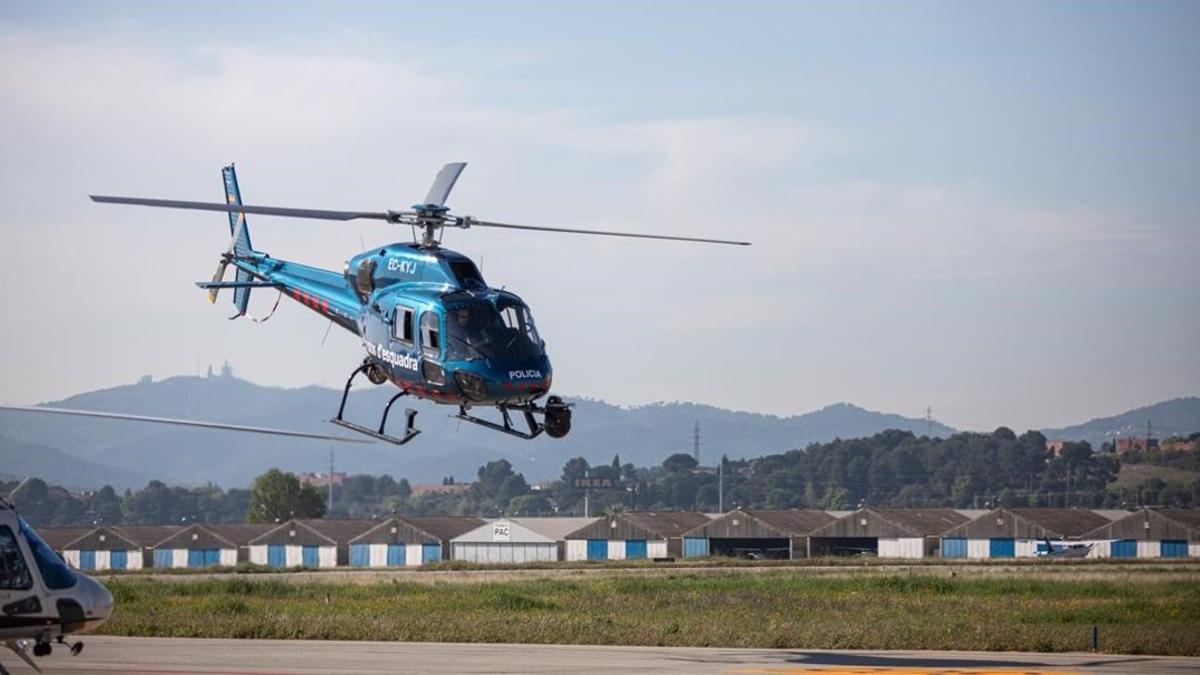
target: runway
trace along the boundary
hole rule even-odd
[[[311,675],[333,673],[376,675],[387,673],[572,673],[765,674],[875,675],[880,673],[999,674],[1038,673],[1200,673],[1200,658],[984,652],[849,651],[481,644],[417,643],[85,637],[86,648],[77,658],[58,647],[52,656],[36,660],[45,673],[126,673],[142,675]],[[3,649],[0,659],[14,675],[34,672]]]

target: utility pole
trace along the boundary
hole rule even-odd
[[[328,494],[327,517],[331,516],[333,509],[333,491],[334,487],[333,483],[334,465],[334,453],[331,446],[329,456],[329,473],[327,477],[328,483]]]
[[[694,458],[698,467],[700,463],[700,430],[698,421],[694,423],[693,438],[693,450]]]
[[[719,486],[719,504],[718,513],[724,513],[723,504],[723,470],[726,459],[725,455],[723,454],[720,460],[718,472]]]

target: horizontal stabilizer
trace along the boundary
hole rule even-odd
[[[249,288],[264,288],[268,287],[275,288],[281,288],[281,285],[273,282],[257,281],[209,282],[202,282],[194,282],[199,288],[206,289],[226,289]]]
[[[45,407],[27,407],[0,405],[0,410],[19,412],[57,414],[80,416],[175,425],[220,430],[237,431],[262,434],[314,439],[318,440],[351,443],[372,443],[367,440],[347,437],[259,427],[157,417],[96,411]]]

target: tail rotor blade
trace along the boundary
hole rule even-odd
[[[219,262],[212,280],[214,284],[220,283],[223,279],[229,263],[224,259],[220,262]],[[209,289],[208,293],[208,297],[211,303],[215,304],[218,297],[219,287],[214,287]]]

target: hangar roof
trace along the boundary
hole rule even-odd
[[[39,536],[53,549],[57,551],[63,550],[66,545],[81,537],[96,528],[94,527],[73,527],[69,528],[37,528],[36,530]]]
[[[1182,509],[1168,508],[1158,509],[1148,508],[1127,515],[1125,518],[1103,525],[1088,533],[1086,538],[1097,539],[1130,539],[1151,540],[1174,539],[1200,543],[1200,509]]]
[[[688,512],[616,512],[566,535],[567,540],[590,539],[649,539],[660,540],[680,537],[685,533],[708,522],[708,517],[702,513]]]
[[[565,539],[566,535],[597,521],[597,518],[517,518],[493,520],[453,538],[452,542],[471,543],[538,543],[547,544],[556,543]]]
[[[966,517],[952,509],[943,508],[918,509],[865,507],[809,533],[813,537],[913,538],[937,535],[967,521]]]
[[[169,549],[180,548],[234,548],[247,545],[251,540],[275,527],[275,524],[201,524],[197,523],[182,529],[155,544],[155,548]]]
[[[1037,539],[1046,537],[1061,538],[1078,538],[1090,531],[1110,522],[1106,517],[1084,509],[1016,508],[997,508],[977,518],[943,533],[942,537],[975,539],[1006,538]]]
[[[292,519],[271,528],[247,542],[252,545],[301,545],[330,546],[345,544],[351,539],[375,525],[377,521],[342,519]]]
[[[473,517],[446,516],[436,517],[419,517],[393,516],[354,536],[349,542],[355,544],[395,544],[438,543],[448,540],[482,525],[484,520]]]
[[[690,536],[713,538],[787,538],[805,536],[814,530],[835,520],[833,516],[822,510],[802,510],[798,509],[782,510],[735,509],[695,528],[687,533]]]

